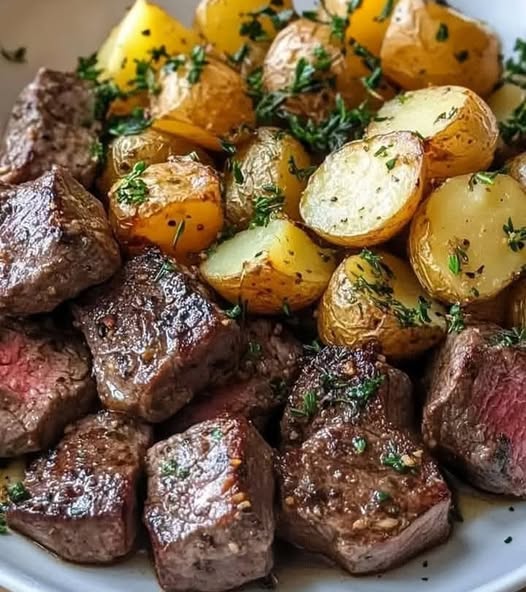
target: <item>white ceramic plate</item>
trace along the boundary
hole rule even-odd
[[[456,525],[453,537],[447,544],[382,577],[354,578],[307,555],[277,548],[277,572],[282,592],[515,592],[526,585],[526,505],[501,500],[495,501],[468,495],[463,500],[464,523]],[[118,21],[132,0],[0,0],[0,44],[11,49],[22,45],[28,47],[28,64],[20,65],[0,61],[0,125],[4,121],[21,87],[30,80],[39,66],[44,65],[60,69],[74,67],[78,55],[87,55],[97,48],[113,24]],[[0,536],[0,584],[15,592],[159,592],[151,564],[143,553],[117,566],[106,568],[87,568],[67,565],[18,535]],[[526,37],[526,0],[455,0],[453,4],[466,12],[487,20],[499,31],[503,39],[506,52],[510,51],[516,37]],[[189,22],[196,2],[192,0],[165,0],[160,3],[177,16]],[[261,589],[252,585],[250,592]],[[515,511],[508,510],[512,504]]]

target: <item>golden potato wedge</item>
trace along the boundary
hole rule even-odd
[[[182,138],[150,129],[148,129],[138,134],[118,137],[109,145],[105,168],[98,182],[98,188],[106,194],[119,178],[123,177],[130,173],[137,162],[142,161],[148,165],[166,162],[170,156],[183,156],[195,152],[202,163],[208,165],[212,165],[213,161],[203,149]]]
[[[143,162],[136,163],[131,173],[116,183],[109,194],[109,215],[112,226],[119,242],[130,251],[140,249],[149,243],[157,245],[163,252],[184,262],[190,254],[199,252],[212,244],[223,226],[223,216],[220,181],[218,174],[211,168],[188,157],[173,157],[169,162],[148,166]]]
[[[507,325],[510,327],[517,327],[526,328],[526,278],[520,278],[510,289],[507,301],[508,306]]]
[[[331,36],[331,29],[329,25],[302,18],[291,23],[276,36],[263,63],[263,86],[267,92],[291,91],[293,96],[288,97],[283,106],[288,112],[318,121],[325,119],[334,107],[337,93],[341,95],[347,105],[357,105],[364,99],[363,84],[358,80],[352,79],[347,70],[342,44]],[[297,75],[298,64],[302,60],[317,69],[313,78],[320,83],[312,90],[297,92],[292,92]]]
[[[498,126],[494,115],[485,102],[471,90],[457,86],[439,86],[404,93],[385,103],[367,129],[367,136],[371,136],[397,131],[408,130],[416,132],[424,139],[429,177],[445,178],[485,169],[491,164],[498,140]]]
[[[310,179],[300,201],[300,214],[306,225],[329,242],[348,247],[364,247],[384,242],[392,238],[410,221],[422,198],[425,181],[425,168],[424,145],[417,135],[408,132],[395,132],[349,143],[327,157]]]
[[[261,0],[201,0],[197,7],[195,15],[195,27],[200,34],[219,51],[232,55],[239,51],[244,44],[248,45],[250,54],[257,46],[264,45],[268,47],[269,42],[275,37],[277,31],[269,15],[257,15],[266,4]],[[261,26],[261,31],[258,37],[259,41],[252,40],[246,35],[241,34],[243,26],[255,21]],[[293,7],[291,0],[282,0],[279,5],[267,3],[269,7],[279,14],[285,15],[284,10],[288,13]]]
[[[250,312],[265,314],[276,314],[282,311],[285,305],[293,311],[306,307],[315,302],[323,293],[335,268],[335,264],[332,252],[317,246],[305,232],[286,219],[276,218],[269,222],[267,226],[259,226],[243,231],[220,245],[201,266],[201,272],[206,281],[224,298],[233,303],[244,302]]]
[[[192,142],[213,150],[221,150],[220,138],[231,137],[235,130],[244,125],[254,125],[255,118],[252,102],[246,92],[244,81],[238,73],[220,61],[208,56],[197,81],[191,79],[193,68],[191,60],[175,71],[162,73],[160,81],[162,89],[159,95],[152,97],[151,108],[154,119],[153,128],[183,137]]]
[[[425,88],[431,85],[461,85],[470,89],[482,96],[486,96],[491,92],[501,76],[500,42],[496,34],[481,22],[467,17],[450,8],[429,0],[399,0],[385,35],[380,54],[384,74],[390,79],[406,90],[413,90]]]
[[[342,345],[354,347],[371,340],[378,340],[385,355],[395,358],[410,358],[423,352],[435,345],[443,336],[446,330],[445,309],[439,304],[431,300],[423,290],[408,263],[392,255],[382,252],[376,253],[366,249],[359,254],[350,256],[340,264],[333,276],[318,308],[318,331],[321,339],[325,344]]]
[[[526,231],[526,195],[517,181],[507,175],[492,173],[479,173],[472,175],[464,175],[447,180],[422,203],[412,221],[409,243],[410,259],[414,270],[424,288],[436,298],[445,302],[466,304],[495,297],[519,275],[526,264],[526,249],[521,238]]]
[[[526,153],[522,153],[511,160],[507,163],[506,168],[509,175],[519,182],[524,191],[526,192]]]
[[[301,194],[307,183],[307,176],[312,163],[310,157],[301,144],[289,134],[278,128],[262,127],[246,142],[239,146],[237,152],[229,161],[225,178],[225,204],[227,221],[238,230],[247,228],[254,214],[254,201],[268,196],[273,197],[277,191],[283,204],[281,209],[293,220],[299,220],[299,202]]]
[[[176,55],[182,53],[188,53],[200,40],[196,32],[188,29],[158,6],[150,3],[145,0],[136,0],[119,25],[113,29],[105,43],[101,47],[98,53],[98,65],[103,69],[102,78],[112,78],[118,86],[125,90],[129,88],[128,83],[136,77],[136,60],[151,60],[151,49],[158,48],[164,45],[169,55]],[[163,65],[160,60],[157,65]]]

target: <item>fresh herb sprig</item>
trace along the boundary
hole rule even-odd
[[[491,337],[490,341],[491,345],[502,347],[515,347],[526,348],[526,328],[522,327],[515,327],[509,330],[501,330]]]
[[[503,230],[506,235],[508,245],[513,252],[518,252],[523,250],[525,246],[526,242],[526,226],[515,228],[513,223],[511,217],[509,217],[507,223],[503,225]]]
[[[117,189],[117,202],[129,205],[142,205],[148,198],[149,190],[144,180],[140,178],[143,172],[146,170],[147,166],[144,161],[138,161],[133,167],[132,171],[125,177],[121,181]]]

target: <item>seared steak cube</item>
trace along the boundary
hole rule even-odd
[[[451,467],[462,473],[477,487],[495,493],[526,497],[526,449],[524,445],[524,427],[526,415],[526,342],[520,339],[520,333],[504,332],[497,326],[469,327],[460,333],[449,335],[433,362],[430,371],[428,398],[424,409],[423,432],[425,441],[434,454]]]
[[[343,421],[351,422],[362,413],[384,416],[397,426],[411,427],[413,418],[412,385],[406,374],[386,364],[384,357],[380,355],[374,344],[368,344],[363,347],[353,349],[334,346],[327,347],[310,361],[303,369],[290,394],[281,425],[282,436],[284,445],[296,446],[336,417]]]
[[[225,413],[247,417],[260,431],[264,431],[275,410],[283,405],[288,385],[297,375],[302,357],[302,348],[300,343],[278,323],[263,318],[247,322],[243,330],[244,352],[241,358],[240,367],[236,374],[227,384],[213,389],[194,399],[162,427],[166,435],[184,431],[194,424],[213,418]]]
[[[335,423],[318,431],[298,448],[290,448],[278,460],[278,480],[280,488],[280,507],[278,519],[278,534],[288,541],[302,548],[328,556],[354,575],[385,570],[403,562],[419,552],[445,540],[450,532],[448,517],[451,500],[450,493],[435,464],[412,437],[380,421],[365,421],[361,424]]]
[[[106,280],[116,271],[120,264],[119,248],[113,237],[102,205],[90,194],[63,168],[54,167],[39,179],[16,186],[0,185],[0,315],[26,315],[51,311],[62,302],[75,296],[88,287]]]
[[[96,99],[93,87],[90,83],[82,80],[72,73],[64,73],[41,68],[38,72],[36,78],[23,90],[15,104],[6,129],[3,145],[0,150],[0,182],[15,184],[35,179],[45,173],[55,164],[68,168],[72,175],[87,188],[94,180],[97,164],[94,151],[101,125],[94,119]]]
[[[113,279],[105,285],[94,288],[81,297],[75,311],[77,321],[85,336],[92,353],[99,394],[105,407],[140,416],[155,423],[167,419],[189,401],[195,393],[225,377],[238,364],[240,332],[236,323],[206,297],[192,279],[158,251],[152,249],[130,259]]]
[[[4,319],[0,323],[0,423],[2,427],[0,434],[0,457],[10,457],[46,448],[60,438],[66,425],[88,412],[96,399],[95,381],[91,377],[90,354],[80,336],[72,332],[57,329],[49,319],[40,319],[21,321]]]
[[[137,503],[137,490],[142,473],[145,453],[151,442],[151,429],[124,415],[103,411],[87,417],[69,427],[61,443],[31,464],[26,475],[25,485],[29,493],[28,499],[10,506],[7,511],[7,524],[67,560],[81,563],[108,563],[128,554],[133,547],[139,522]]]
[[[258,433],[244,418],[223,416],[194,426],[182,434],[173,436],[150,449],[147,456],[148,496],[145,508],[145,522],[149,532],[154,552],[157,573],[161,586],[168,592],[183,591],[222,592],[267,575],[272,566],[272,545],[274,533],[273,499],[274,487],[271,450]]]

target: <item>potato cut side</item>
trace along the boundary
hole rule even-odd
[[[412,222],[409,243],[411,264],[420,281],[427,291],[444,302],[464,304],[493,298],[514,280],[526,266],[526,250],[523,240],[526,229],[526,196],[519,183],[506,174],[478,173],[453,178],[448,180],[430,195],[418,210]]]
[[[386,252],[375,252],[365,249],[360,254],[351,256],[342,262],[334,274],[318,308],[318,331],[324,344],[343,345],[353,347],[375,339],[381,344],[383,352],[388,356],[399,359],[412,357],[432,347],[443,337],[446,328],[445,309],[425,293],[408,263]]]
[[[372,136],[397,131],[412,131],[420,135],[424,140],[428,173],[429,177],[445,178],[485,169],[492,163],[498,139],[498,128],[496,119],[489,107],[481,98],[469,89],[457,86],[439,86],[405,93],[385,103],[367,129],[367,136]]]
[[[222,243],[201,266],[201,272],[206,281],[223,297],[233,303],[246,303],[248,310],[255,313],[268,314],[278,314],[287,306],[292,310],[304,308],[319,299],[326,287],[335,268],[335,264],[332,252],[317,246],[306,234],[287,219],[274,219],[266,226],[252,228],[241,232],[233,238]]]
[[[397,234],[412,217],[422,197],[425,178],[424,148],[420,139],[410,132],[398,132],[349,143],[330,155],[312,176],[300,202],[300,213],[306,224],[318,234],[332,243],[349,247],[364,247],[384,242]]]

